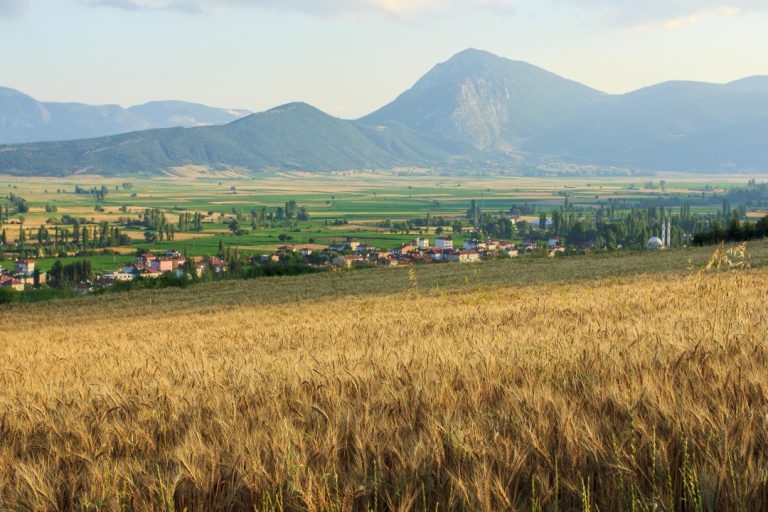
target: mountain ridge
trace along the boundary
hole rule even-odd
[[[92,105],[75,102],[43,102],[13,88],[0,87],[0,144],[43,142],[56,142],[98,137],[151,129],[181,126],[200,126],[224,124],[251,113],[245,110],[231,109],[222,109],[196,103],[172,100],[154,101],[126,108],[116,104]]]
[[[540,166],[577,165],[647,171],[670,170],[697,172],[767,171],[768,163],[768,77],[752,76],[725,84],[679,81],[670,81],[623,94],[607,94],[528,63],[503,58],[481,50],[469,49],[433,67],[410,88],[376,111],[355,120],[338,119],[304,102],[287,103],[260,113],[245,115],[228,124],[187,128],[166,128],[76,141],[0,146],[0,173],[62,175],[80,172],[107,174],[140,172],[150,174],[185,165],[243,168],[258,172],[285,169],[332,171],[364,168],[425,167],[455,171],[486,168],[525,172]],[[51,115],[29,100],[16,106],[32,117]],[[173,111],[178,105],[165,103],[166,110]]]

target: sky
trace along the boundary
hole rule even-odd
[[[12,87],[43,101],[68,101],[129,106],[153,100],[174,99],[259,111],[293,101],[304,101],[336,116],[353,119],[386,104],[412,85],[434,65],[467,48],[480,48],[511,59],[526,61],[605,92],[622,93],[664,81],[683,79],[724,83],[747,76],[768,74],[768,0],[165,0],[0,0],[0,86]]]

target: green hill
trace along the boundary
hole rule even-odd
[[[125,173],[154,173],[174,166],[195,165],[237,166],[257,170],[282,169],[324,170],[335,169],[386,168],[401,165],[413,159],[445,158],[439,151],[419,143],[404,130],[379,130],[332,117],[306,104],[294,103],[253,115],[223,126],[153,130],[87,140],[10,146],[0,149],[0,169],[6,173],[21,175],[68,175],[82,173],[107,175]]]

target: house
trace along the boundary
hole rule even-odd
[[[360,244],[356,250],[355,252],[362,253],[368,253],[376,251],[376,247],[372,245],[366,244]]]
[[[392,253],[399,255],[406,255],[410,253],[418,250],[418,246],[411,244],[406,244],[398,248],[393,249]]]
[[[127,274],[136,275],[140,274],[141,272],[145,270],[146,266],[141,264],[128,264],[124,266],[123,273]]]
[[[164,258],[157,258],[150,262],[150,268],[159,271],[163,273],[170,272],[174,270],[174,261],[170,259]]]
[[[290,253],[295,252],[295,250],[294,246],[288,245],[283,245],[285,246],[278,247],[277,252],[282,253]]]
[[[476,240],[468,240],[464,241],[463,245],[463,249],[466,251],[472,251],[479,250],[480,246],[481,246],[481,242],[475,239]]]
[[[216,273],[226,272],[228,268],[227,263],[222,259],[218,257],[214,257],[210,259],[210,266],[213,272]],[[278,259],[279,261],[279,256]]]
[[[497,240],[490,239],[486,239],[484,250],[489,251],[495,251],[498,249],[499,243]]]
[[[180,259],[182,258],[182,254],[178,251],[173,249],[169,249],[166,253],[165,257],[169,259]]]
[[[346,255],[333,258],[332,263],[334,266],[344,268],[351,268],[355,262],[360,262],[364,261],[362,257],[357,255]]]
[[[399,265],[400,264],[398,260],[397,259],[390,256],[387,256],[387,257],[380,260],[384,266],[395,267]]]
[[[359,241],[350,239],[345,243],[345,248],[346,248],[352,251],[357,251],[360,246],[361,245]]]
[[[389,258],[389,253],[385,252],[370,252],[365,255],[368,261],[372,263],[376,263]]]
[[[414,242],[416,246],[420,249],[426,249],[430,247],[430,240],[427,238],[417,238]]]
[[[299,252],[302,256],[308,256],[312,255],[314,251],[310,248],[305,247],[305,248],[300,249]]]
[[[152,268],[146,268],[140,275],[142,277],[155,279],[161,277],[163,274],[163,272],[159,270]]]
[[[280,255],[276,253],[271,253],[273,254],[265,254],[260,256],[260,258],[261,262],[266,263],[278,263],[280,260]]]
[[[560,237],[556,237],[554,238],[550,238],[548,241],[548,249],[551,250],[555,249],[557,247],[562,245],[562,241]]]
[[[16,273],[21,274],[25,276],[29,276],[33,274],[35,270],[35,260],[29,259],[21,259],[16,261]]]
[[[433,261],[443,261],[445,258],[444,250],[440,248],[435,247],[428,251],[427,254]]]
[[[75,291],[78,293],[85,294],[93,292],[94,288],[93,287],[90,283],[85,282],[81,282],[75,287]]]
[[[177,268],[175,272],[177,278],[182,278],[185,274],[185,269],[188,264],[192,266],[192,270],[190,273],[197,276],[198,278],[202,277],[206,267],[203,263],[195,263],[194,260],[186,263],[181,267]]]
[[[516,257],[519,255],[519,251],[515,248],[507,248],[502,251],[506,256],[511,258]]]
[[[454,249],[454,243],[452,239],[442,238],[437,238],[435,244],[436,248],[444,250]]]
[[[151,263],[150,262],[156,259],[155,255],[150,253],[145,253],[137,256],[137,263],[138,265],[147,266]]]
[[[35,279],[34,275],[22,275],[20,274],[15,277],[26,285],[35,286]],[[45,284],[47,280],[47,274],[44,272],[40,272],[38,276],[38,284]]]
[[[20,280],[8,275],[0,275],[0,288],[8,288],[12,289],[16,291],[24,291],[25,287],[24,283]]]
[[[445,259],[448,261],[463,263],[474,263],[479,262],[479,253],[476,251],[471,251],[467,250],[459,251],[455,250],[447,253]]]

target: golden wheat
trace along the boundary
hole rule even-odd
[[[99,302],[91,317],[74,316],[68,303],[13,309],[0,322],[0,508],[18,510],[752,510],[768,508],[768,317],[765,312],[768,275],[754,270],[678,277],[644,277],[463,292],[416,291],[416,273],[410,273],[410,293],[304,301],[280,305],[238,305],[231,300],[166,305],[158,312],[146,295],[115,297]]]

